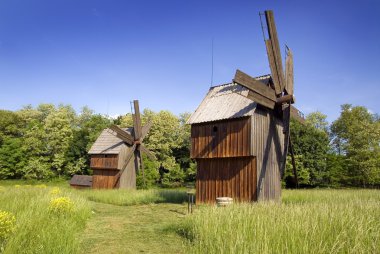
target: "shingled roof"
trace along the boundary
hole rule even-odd
[[[196,110],[190,117],[187,122],[188,124],[192,124],[222,120],[242,117],[252,115],[255,109],[257,104],[250,99],[246,98],[248,94],[249,90],[241,85],[234,83],[229,83],[222,85],[211,87],[206,96]],[[271,75],[263,75],[264,76],[254,77],[268,87],[271,79]]]
[[[256,106],[256,103],[246,97],[248,94],[248,89],[234,83],[231,83],[213,87],[212,86],[206,96],[196,110],[190,117],[187,122],[189,124],[193,124],[205,122],[216,121],[226,119],[237,118],[245,116],[252,115]]]
[[[86,175],[75,175],[71,178],[70,182],[70,186],[71,185],[86,187],[91,187],[92,185],[92,176]]]
[[[88,153],[91,154],[118,154],[123,146],[127,146],[123,141],[114,135],[112,130],[110,129],[106,129],[102,131],[102,132],[94,143],[90,149]],[[130,133],[134,129],[132,128],[124,128],[122,129]]]

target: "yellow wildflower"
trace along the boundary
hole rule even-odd
[[[0,210],[0,246],[9,236],[14,230],[15,229],[16,219],[14,215],[12,213]]]
[[[74,203],[67,197],[60,197],[58,198],[52,199],[49,206],[49,211],[54,213],[57,214],[66,214],[72,212],[74,208]]]
[[[20,185],[14,185],[15,188],[20,188],[22,186]]]
[[[48,187],[44,184],[38,184],[40,185],[35,185],[36,188],[46,188]]]
[[[61,191],[58,187],[54,187],[50,192],[50,194],[54,195],[58,195],[62,192]]]

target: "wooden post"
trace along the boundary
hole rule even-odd
[[[289,137],[289,148],[291,153],[292,161],[293,169],[293,173],[295,178],[296,186],[297,190],[299,188],[298,179],[298,175],[297,173],[295,160],[294,156],[294,152],[291,140]]]

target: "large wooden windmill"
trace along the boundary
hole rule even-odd
[[[281,179],[284,174],[286,162],[286,157],[290,141],[289,123],[290,117],[303,122],[302,114],[291,105],[295,102],[293,83],[293,55],[288,47],[286,52],[285,71],[283,67],[274,19],[272,11],[265,11],[268,35],[269,38],[265,39],[271,74],[253,78],[237,69],[233,82],[209,88],[209,92],[187,122],[191,125],[191,157],[197,161],[196,200],[202,202],[213,203],[217,197],[231,197],[238,201],[279,200],[281,195]]]
[[[273,11],[269,10],[264,12],[266,20],[266,25],[268,36],[270,38],[265,39],[265,43],[271,72],[271,82],[270,86],[262,86],[259,81],[242,72],[237,70],[233,81],[250,90],[248,98],[274,111],[274,114],[278,116],[282,119],[284,138],[283,153],[281,165],[281,176],[283,176],[285,171],[286,161],[289,144],[296,181],[298,183],[294,160],[294,153],[291,146],[290,127],[290,120],[291,112],[295,119],[303,122],[303,119],[295,108],[290,105],[295,103],[294,90],[293,56],[291,50],[286,46],[285,72],[284,73],[276,26],[274,19]]]
[[[142,153],[146,154],[149,158],[153,159],[156,157],[144,146],[143,141],[152,126],[152,122],[148,122],[145,126],[142,126],[139,108],[139,104],[137,100],[132,103],[134,104],[133,127],[129,128],[121,128],[113,124],[110,128],[104,130],[92,146],[89,152],[91,156],[91,164],[90,166],[93,171],[92,188],[136,188],[136,172],[141,170],[145,182],[144,167],[142,159]]]

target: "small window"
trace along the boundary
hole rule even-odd
[[[218,127],[217,126],[213,126],[213,129],[212,129],[214,133],[218,131]]]

